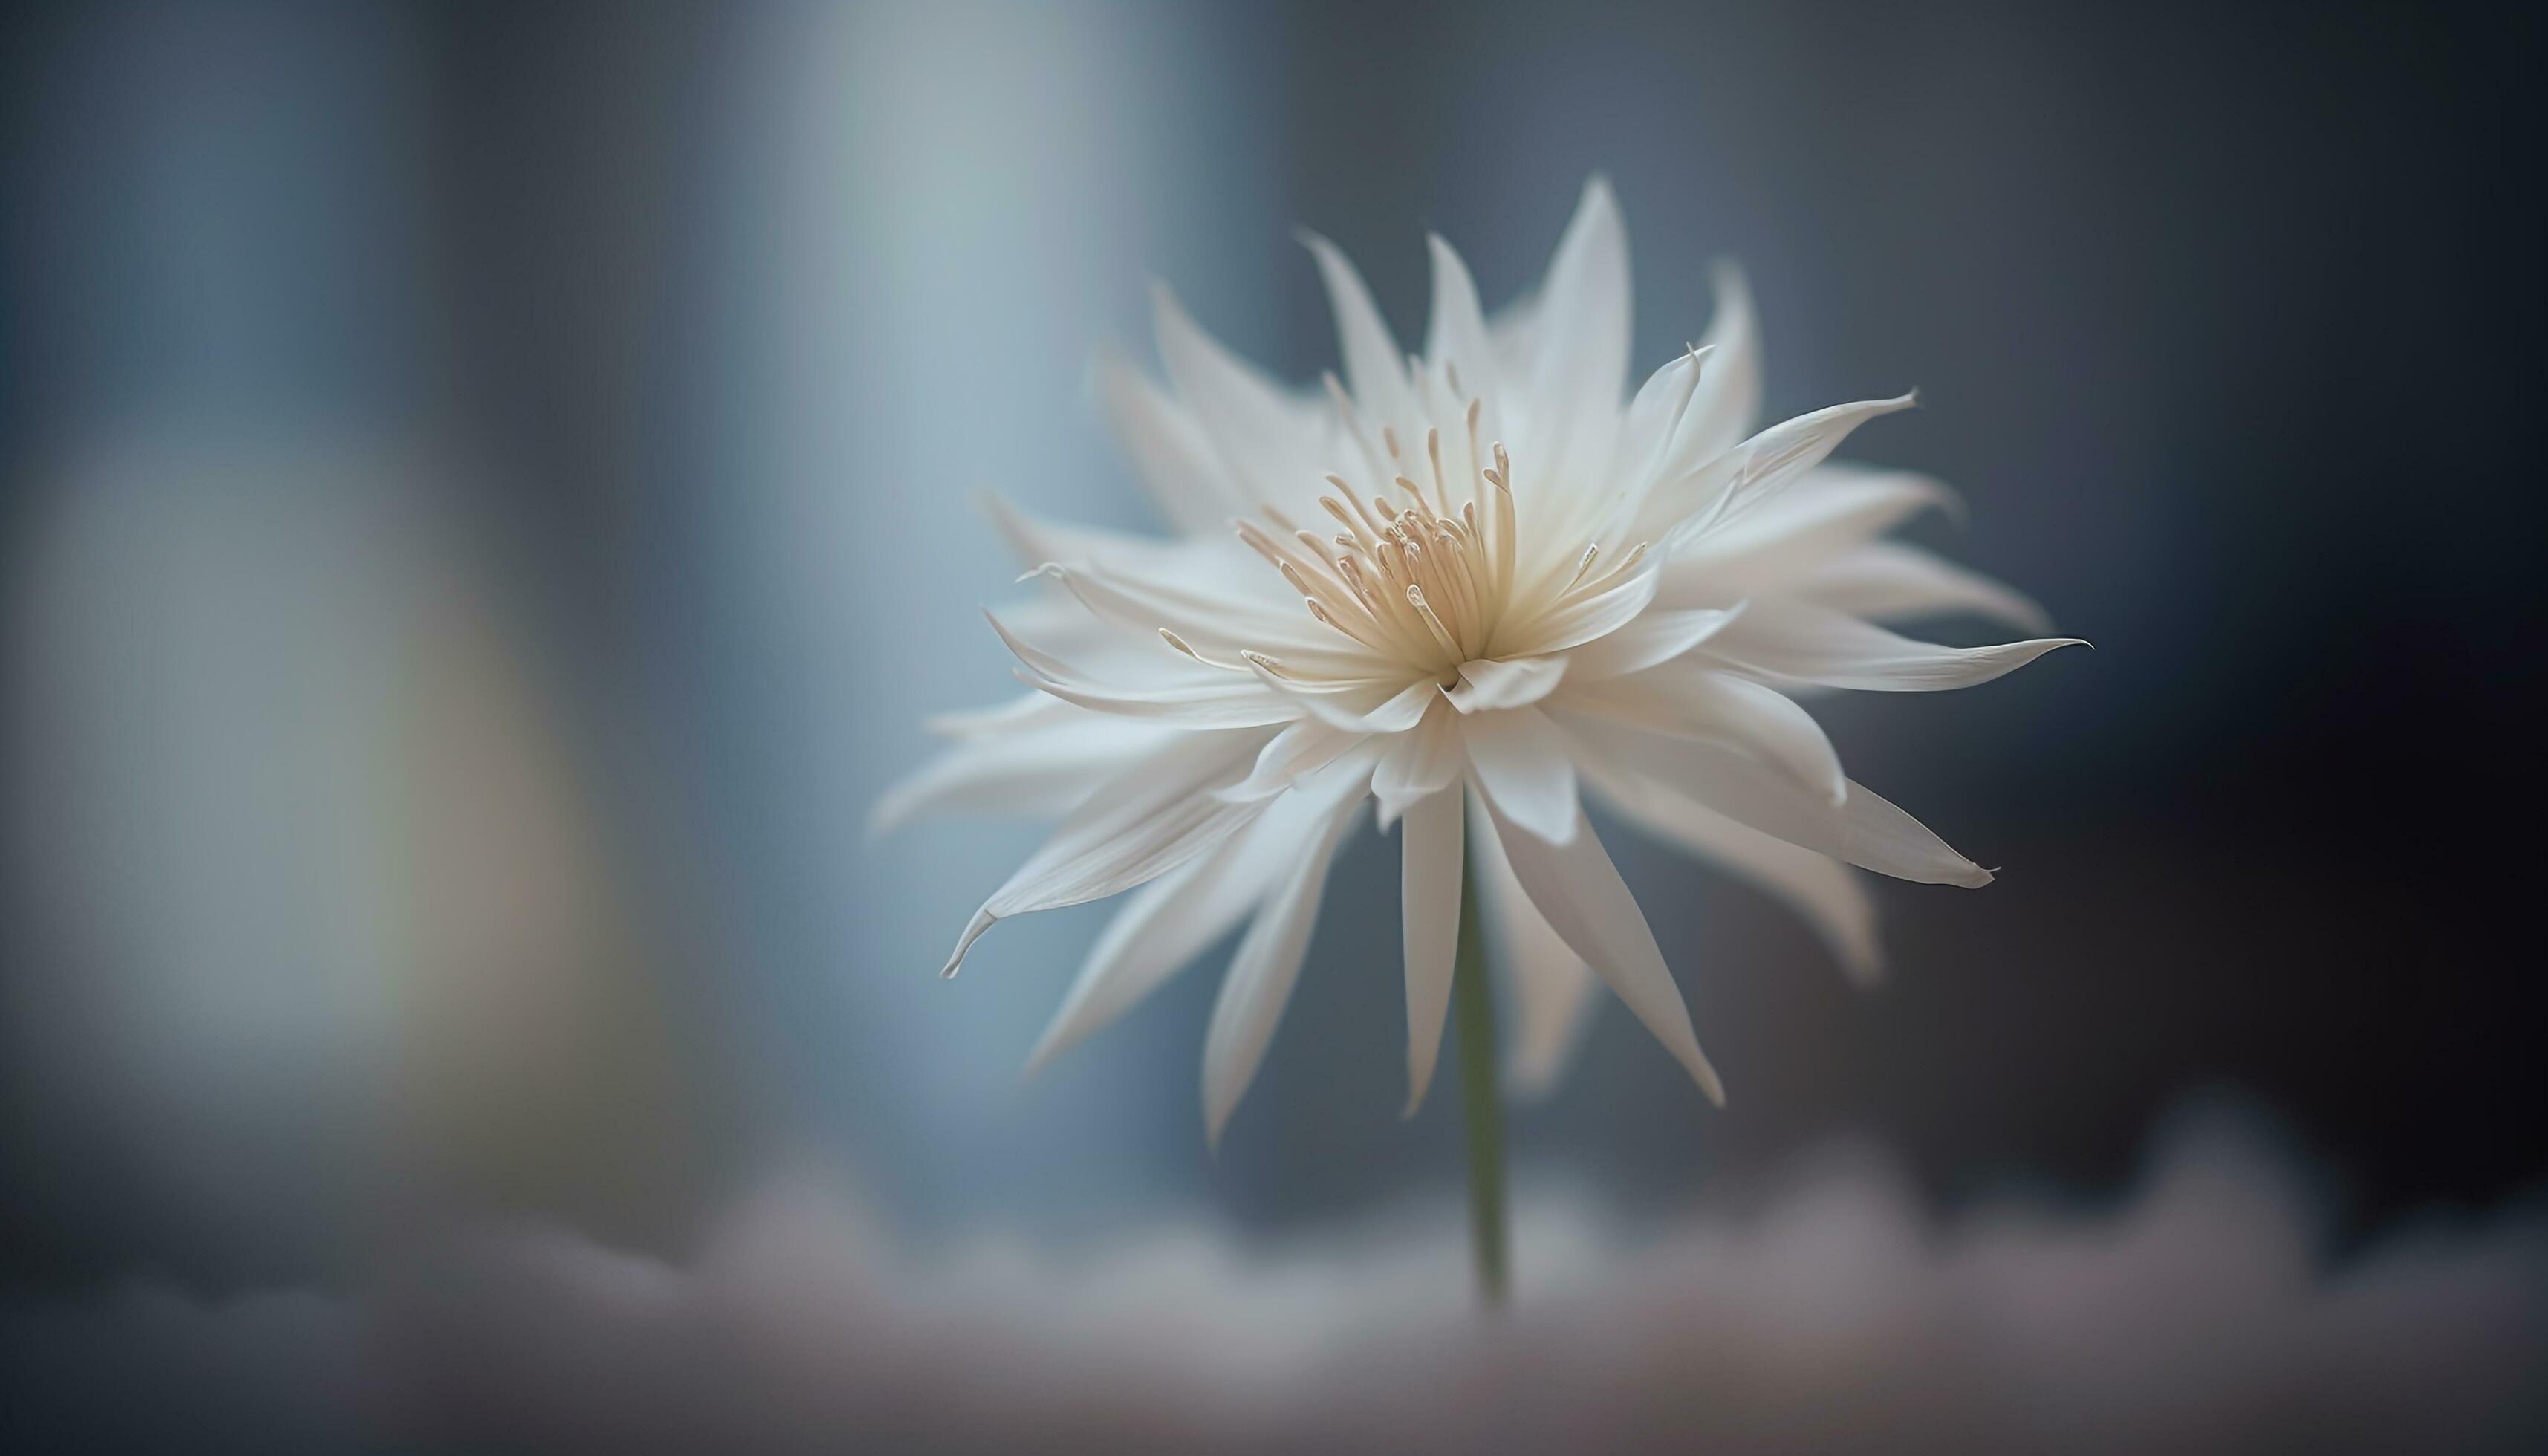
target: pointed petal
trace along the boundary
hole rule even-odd
[[[1224,799],[1238,801],[1268,798],[1292,788],[1302,777],[1320,771],[1362,742],[1365,737],[1336,729],[1317,719],[1304,719],[1288,725],[1262,748],[1247,778],[1219,792]]]
[[[1031,685],[1067,702],[1099,712],[1154,720],[1190,728],[1246,728],[1288,723],[1301,715],[1289,700],[1254,681],[1233,675],[1197,684],[1150,688],[1115,687],[1094,682],[1065,663],[1017,637],[995,615],[984,613],[1023,667],[1019,676]]]
[[[1783,682],[1873,691],[1934,691],[1970,686],[2003,676],[2057,648],[2085,644],[2082,639],[2043,638],[1971,648],[1956,648],[1915,641],[1840,612],[1798,601],[1760,604],[1706,646],[1705,655]]]
[[[1569,653],[1569,678],[1580,684],[1639,673],[1676,659],[1713,637],[1744,608],[1740,602],[1733,608],[1648,609],[1618,629],[1584,644]]]
[[[1722,1082],[1699,1046],[1684,1000],[1638,905],[1589,825],[1581,822],[1566,844],[1554,844],[1500,814],[1490,802],[1500,840],[1519,883],[1550,926],[1607,983],[1694,1078],[1713,1103],[1724,1105]]]
[[[1710,740],[1746,752],[1785,774],[1798,785],[1838,806],[1846,797],[1846,784],[1835,747],[1807,710],[1770,686],[1729,673],[1712,671],[1687,660],[1633,677],[1613,680],[1568,699],[1568,707],[1666,735]]]
[[[1041,679],[1021,669],[1019,679],[1063,701],[1092,711],[1196,729],[1230,729],[1273,726],[1295,720],[1300,714],[1276,694],[1251,691],[1234,680],[1229,685],[1210,685],[1185,688],[1118,689]]]
[[[1845,830],[1840,857],[1860,866],[1898,877],[1976,888],[1989,883],[1995,875],[1956,852],[1918,820],[1864,785],[1851,780],[1845,812]]]
[[[1854,983],[1868,984],[1880,976],[1883,962],[1874,903],[1856,874],[1841,862],[1760,832],[1648,780],[1634,780],[1587,766],[1584,779],[1607,809],[1659,840],[1720,865],[1793,909],[1818,933]]]
[[[884,835],[921,814],[935,812],[1062,813],[1084,800],[1096,785],[1131,763],[1164,747],[1173,730],[1111,717],[1077,713],[1062,726],[1033,733],[970,739],[951,746],[882,794],[870,814],[869,835]]]
[[[1374,771],[1371,787],[1379,802],[1379,827],[1385,831],[1412,804],[1454,783],[1466,760],[1453,709],[1444,701],[1429,708],[1417,726],[1392,740]]]
[[[1225,935],[1263,898],[1298,853],[1301,836],[1314,826],[1303,802],[1287,798],[1208,853],[1135,890],[1102,933],[1030,1058],[1025,1072],[1031,1077],[1061,1052],[1121,1016]]]
[[[1191,411],[1231,478],[1252,500],[1284,499],[1315,482],[1320,469],[1316,450],[1320,428],[1315,413],[1297,405],[1276,385],[1206,335],[1162,285],[1153,294],[1157,338],[1163,366],[1180,402]]]
[[[1461,683],[1445,694],[1458,712],[1471,713],[1526,706],[1547,697],[1558,685],[1568,670],[1569,659],[1563,656],[1472,661],[1460,667]]]
[[[1621,428],[1617,466],[1635,483],[1631,490],[1640,493],[1645,485],[1662,473],[1707,364],[1707,356],[1694,346],[1651,375],[1632,400]]]
[[[1870,541],[1794,581],[1793,593],[1819,604],[1857,617],[1880,621],[1965,614],[1977,615],[2040,636],[2051,633],[2051,619],[2038,603],[2000,582],[1949,562],[1933,553],[1900,542]]]
[[[1776,423],[1686,475],[1658,486],[1639,512],[1639,532],[1660,539],[1667,559],[1778,496],[1818,466],[1861,425],[1873,418],[1913,407],[1917,396],[1907,394],[1895,398],[1836,405]]]
[[[931,715],[923,720],[923,730],[937,737],[967,740],[1006,736],[1051,728],[1079,721],[1085,716],[1081,710],[1040,691],[1028,691],[998,703],[977,708],[954,710]]]
[[[1212,790],[1234,778],[1258,740],[1253,734],[1188,734],[1098,788],[978,910],[941,973],[955,975],[973,942],[997,919],[1108,897],[1152,879],[1216,846],[1264,810],[1261,802],[1233,804],[1215,797]]]
[[[1871,472],[1826,464],[1792,489],[1720,525],[1675,554],[1666,566],[1662,604],[1675,607],[1720,605],[1751,594],[1783,592],[1812,568],[1852,551],[1926,507],[1957,512],[1961,504],[1951,490],[1931,478],[1907,472]]]
[[[1508,979],[1517,1020],[1502,1072],[1513,1096],[1531,1101],[1551,1093],[1581,1040],[1597,980],[1588,965],[1544,920],[1516,878],[1483,803],[1471,798],[1469,852],[1473,855],[1493,966]]]
[[[1207,656],[1234,663],[1247,651],[1268,652],[1320,673],[1370,671],[1368,655],[1353,649],[1341,635],[1325,630],[1300,611],[1297,597],[1283,610],[1271,609],[1261,598],[1186,589],[1144,575],[1095,564],[1065,565],[1053,561],[1027,575],[1058,583],[1093,614],[1146,648],[1163,653],[1176,652],[1157,635],[1167,628]]]
[[[1605,590],[1567,599],[1539,619],[1511,630],[1513,655],[1542,655],[1558,653],[1588,643],[1623,628],[1647,609],[1657,594],[1661,579],[1658,569],[1648,566]],[[1506,634],[1499,629],[1499,646]]]
[[[1334,244],[1322,236],[1305,230],[1299,235],[1314,255],[1331,303],[1346,380],[1362,414],[1375,425],[1385,423],[1406,431],[1415,420],[1401,353],[1353,265]]]
[[[1254,1076],[1295,984],[1314,929],[1327,870],[1339,841],[1354,822],[1359,793],[1329,803],[1285,875],[1272,890],[1237,949],[1215,1005],[1207,1032],[1203,1067],[1203,1097],[1208,1145],[1216,1150],[1228,1118]]]
[[[1053,562],[1092,562],[1109,560],[1148,564],[1174,548],[1167,542],[1097,528],[1047,521],[1029,513],[997,492],[983,489],[970,498],[977,510],[988,520],[1022,570]]]
[[[1183,536],[1203,535],[1223,531],[1229,516],[1247,511],[1250,500],[1232,479],[1195,417],[1130,362],[1111,351],[1101,354],[1092,372],[1091,386],[1106,424],[1135,467],[1137,477],[1169,524]]]
[[[1461,720],[1460,730],[1475,780],[1498,814],[1556,844],[1574,836],[1581,820],[1571,746],[1539,708],[1525,708],[1469,715]]]
[[[1699,739],[1667,737],[1571,710],[1562,715],[1562,726],[1578,748],[1578,766],[1586,774],[1619,774],[1617,793],[1634,793],[1639,781],[1650,780],[1777,839],[1882,873],[1919,882],[1980,887],[1993,877],[1893,805],[1852,780],[1844,803],[1836,807],[1745,754]]]
[[[1529,384],[1536,468],[1551,479],[1590,479],[1597,475],[1625,392],[1631,342],[1629,256],[1624,227],[1607,181],[1597,176],[1588,182],[1577,211],[1557,248],[1537,306],[1538,325]]]
[[[1248,666],[1261,683],[1300,710],[1343,732],[1365,735],[1402,733],[1415,726],[1441,692],[1429,678],[1410,682],[1361,681],[1330,684],[1308,684],[1288,680],[1251,657]]]
[[[1420,1105],[1434,1071],[1451,993],[1461,913],[1464,794],[1447,787],[1420,801],[1407,812],[1402,855],[1402,907],[1409,1040],[1410,1096],[1404,1115],[1411,1116]]]
[[[1457,371],[1464,389],[1472,396],[1492,399],[1497,395],[1498,364],[1473,279],[1461,258],[1440,235],[1428,234],[1428,248],[1432,265],[1432,300],[1424,353],[1426,361],[1437,368],[1448,362]]]
[[[1719,263],[1712,272],[1716,311],[1699,347],[1710,352],[1707,365],[1659,476],[1669,480],[1736,445],[1758,428],[1763,392],[1760,338],[1751,291],[1741,269],[1730,263]]]

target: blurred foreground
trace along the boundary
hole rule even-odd
[[[1402,1451],[2516,1451],[2548,1439],[2548,1213],[2413,1225],[2331,1266],[2320,1257],[2319,1199],[2286,1150],[2249,1120],[2218,1108],[2177,1119],[2131,1197],[2104,1211],[2003,1197],[1941,1222],[1869,1151],[1843,1147],[1667,1220],[1619,1220],[1587,1191],[1539,1186],[1520,1201],[1518,1304],[1499,1322],[1469,1305],[1460,1211],[1414,1204],[1313,1238],[1251,1242],[1207,1215],[1062,1248],[983,1234],[914,1251],[878,1229],[846,1185],[813,1169],[781,1177],[721,1215],[697,1258],[671,1264],[548,1226],[461,1229],[348,1292],[268,1288],[212,1302],[156,1281],[0,1312],[0,1338],[31,1380],[13,1417],[31,1449],[85,1450],[93,1440],[224,1449]]]

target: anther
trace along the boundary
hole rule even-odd
[[[1569,581],[1565,590],[1571,590],[1577,585],[1581,583],[1595,561],[1599,548],[1596,542],[1587,546],[1574,575]]]

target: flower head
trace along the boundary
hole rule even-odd
[[[1826,463],[1851,430],[1912,398],[1835,406],[1758,430],[1759,343],[1742,280],[1725,269],[1709,333],[1628,395],[1630,310],[1626,238],[1608,187],[1590,184],[1539,293],[1490,320],[1457,254],[1432,238],[1433,308],[1422,353],[1402,354],[1349,262],[1325,239],[1307,237],[1333,303],[1345,373],[1305,394],[1274,385],[1208,338],[1163,290],[1155,311],[1166,388],[1117,360],[1099,366],[1102,403],[1176,537],[1153,539],[1046,524],[994,500],[988,509],[1045,595],[992,621],[1032,692],[1013,703],[937,722],[954,745],[878,805],[883,825],[930,807],[1059,811],[1062,825],[965,926],[946,973],[996,919],[1137,890],[1102,935],[1034,1056],[1036,1065],[1119,1014],[1243,919],[1249,919],[1211,1020],[1203,1073],[1207,1128],[1215,1140],[1260,1060],[1303,961],[1331,856],[1369,803],[1400,832],[1411,1112],[1432,1074],[1451,988],[1465,856],[1473,865],[1521,1013],[1509,1073],[1524,1091],[1546,1086],[1564,1061],[1594,977],[1608,984],[1716,1101],[1723,1093],[1645,918],[1583,816],[1587,792],[1623,819],[1750,878],[1806,914],[1856,976],[1877,970],[1871,907],[1849,864],[1918,881],[1979,886],[1991,875],[1843,773],[1831,744],[1795,696],[1816,689],[1930,690],[1986,682],[2075,638],[1956,649],[1900,637],[1876,621],[1969,611],[2040,631],[2041,611],[2010,590],[1881,535],[1911,513],[1952,500],[1934,481]]]

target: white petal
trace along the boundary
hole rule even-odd
[[[1870,620],[1896,620],[1956,614],[1975,614],[2038,635],[2048,635],[2052,626],[2042,606],[2006,585],[1952,563],[1918,547],[1892,541],[1872,541],[1813,570],[1793,583],[1793,593],[1827,607]]]
[[[965,929],[941,974],[954,976],[973,942],[998,919],[1107,897],[1145,882],[1213,848],[1263,810],[1263,802],[1229,803],[1211,792],[1233,779],[1259,743],[1256,734],[1183,734],[1166,748],[1097,789],[980,908]]]
[[[1864,785],[1851,780],[1845,812],[1845,833],[1840,857],[1860,866],[1900,877],[1975,888],[1988,883],[1995,875],[1956,853],[1918,820]],[[1922,872],[1905,873],[1908,867]]]
[[[1267,798],[1285,792],[1305,776],[1322,769],[1365,740],[1363,736],[1342,731],[1315,719],[1304,719],[1287,726],[1263,747],[1246,780],[1219,791],[1224,798],[1235,801]]]
[[[1770,686],[1685,660],[1636,676],[1611,680],[1568,698],[1566,706],[1670,736],[1707,739],[1747,752],[1781,771],[1801,786],[1837,805],[1846,797],[1846,780],[1829,738],[1805,709]]]
[[[1154,317],[1162,363],[1181,403],[1190,410],[1232,478],[1255,500],[1287,499],[1316,482],[1320,467],[1317,447],[1322,427],[1316,412],[1294,402],[1282,389],[1219,345],[1195,323],[1163,286],[1154,290]]]
[[[1407,812],[1402,849],[1402,907],[1409,1041],[1410,1097],[1404,1114],[1410,1117],[1420,1105],[1434,1071],[1451,993],[1461,916],[1464,795],[1457,788],[1446,788],[1418,802]]]
[[[1085,712],[1041,691],[1029,691],[998,703],[971,709],[951,710],[925,717],[921,726],[933,736],[962,740],[1006,736],[1051,728],[1086,720]]]
[[[1713,271],[1716,312],[1698,346],[1710,354],[1696,391],[1674,440],[1672,451],[1659,474],[1670,479],[1735,446],[1758,428],[1763,390],[1760,341],[1752,296],[1741,270],[1730,263],[1719,263]]]
[[[1641,672],[1678,658],[1714,636],[1744,608],[1740,604],[1731,608],[1649,609],[1618,629],[1575,648],[1568,656],[1570,681],[1583,683]]]
[[[1972,648],[1959,648],[1917,642],[1843,613],[1797,601],[1760,603],[1706,645],[1705,655],[1782,682],[1875,691],[1923,691],[1955,689],[1994,680],[2063,646],[2085,645],[2082,639],[2043,638]]]
[[[1191,728],[1243,728],[1288,723],[1301,715],[1291,701],[1250,678],[1217,674],[1214,680],[1189,685],[1140,688],[1112,686],[1097,682],[1012,633],[998,618],[985,612],[998,634],[1024,666],[1019,676],[1031,685],[1070,703],[1096,711],[1130,717],[1152,719]]]
[[[1513,640],[1508,651],[1514,655],[1543,655],[1561,652],[1617,631],[1638,617],[1652,603],[1659,589],[1660,572],[1648,566],[1605,590],[1569,599],[1537,619],[1506,631],[1499,629],[1499,646],[1507,634]]]
[[[1789,906],[1819,934],[1852,980],[1865,985],[1879,977],[1883,965],[1874,903],[1853,870],[1841,862],[1762,833],[1646,779],[1604,772],[1597,763],[1584,765],[1585,781],[1606,808],[1661,840],[1719,864]]]
[[[1697,739],[1664,737],[1576,712],[1563,714],[1563,727],[1580,745],[1579,764],[1592,770],[1651,780],[1775,838],[1881,873],[1919,882],[1980,887],[1993,875],[1951,848],[1912,818],[1853,780],[1846,801],[1837,807],[1742,753]]]
[[[1255,1074],[1297,979],[1314,929],[1327,870],[1338,843],[1353,823],[1360,795],[1355,793],[1339,804],[1330,804],[1258,913],[1234,955],[1209,1021],[1203,1064],[1203,1099],[1209,1146],[1216,1148],[1229,1116]]]
[[[1581,820],[1571,746],[1539,708],[1525,708],[1470,715],[1460,720],[1461,735],[1476,782],[1499,814],[1557,844],[1574,836]]]
[[[1640,388],[1629,405],[1619,437],[1617,465],[1640,490],[1661,473],[1707,363],[1706,355],[1693,347],[1656,371]]]
[[[1303,230],[1301,239],[1313,252],[1331,303],[1346,379],[1362,415],[1373,425],[1390,424],[1405,432],[1415,420],[1400,351],[1353,265],[1334,244],[1319,234]],[[1402,439],[1402,445],[1420,445],[1420,441]]]
[[[1800,575],[1885,532],[1922,508],[1960,509],[1954,492],[1932,478],[1904,472],[1871,472],[1826,464],[1790,490],[1722,524],[1679,552],[1666,564],[1661,603],[1673,607],[1719,605],[1760,592],[1783,591]]]
[[[1292,681],[1251,658],[1248,666],[1262,684],[1306,713],[1341,731],[1364,735],[1401,733],[1414,727],[1441,692],[1429,678],[1411,682],[1357,681],[1328,684],[1313,684]]]
[[[1046,521],[1024,510],[997,492],[984,490],[975,492],[970,500],[998,533],[1022,569],[1031,569],[1051,562],[1080,562],[1115,561],[1150,565],[1175,548],[1172,543],[1103,529]]]
[[[1625,391],[1631,342],[1629,255],[1623,224],[1607,181],[1597,176],[1588,182],[1577,211],[1557,248],[1538,303],[1535,347],[1529,379],[1529,470],[1545,481],[1598,479]]]
[[[1445,701],[1430,707],[1416,726],[1392,740],[1374,772],[1371,786],[1379,801],[1379,826],[1386,831],[1409,806],[1454,783],[1466,759],[1455,723],[1457,712]]]
[[[1194,416],[1139,370],[1111,351],[1100,355],[1091,378],[1101,413],[1156,506],[1177,531],[1188,536],[1222,532],[1229,517],[1249,509],[1249,499],[1234,483]]]
[[[1222,937],[1261,900],[1299,852],[1300,837],[1314,826],[1307,799],[1287,797],[1210,852],[1135,890],[1101,935],[1028,1061],[1029,1076],[1082,1039],[1114,1021]]]
[[[1248,650],[1268,653],[1320,673],[1368,673],[1375,660],[1299,610],[1298,598],[1289,599],[1286,610],[1270,610],[1262,598],[1180,588],[1149,576],[1089,564],[1074,566],[1050,563],[1028,575],[1057,582],[1094,614],[1141,644],[1162,653],[1175,652],[1158,634],[1170,629],[1201,654],[1233,664]]]
[[[1818,466],[1860,425],[1877,416],[1912,408],[1917,397],[1909,394],[1887,400],[1855,402],[1829,407],[1774,424],[1690,473],[1655,489],[1639,513],[1639,533],[1662,541],[1666,557],[1680,553],[1695,541],[1776,498]]]
[[[1470,713],[1527,706],[1544,698],[1560,684],[1570,662],[1563,656],[1470,661],[1459,668],[1460,684],[1447,692],[1448,699],[1459,712]]]
[[[1065,812],[1086,798],[1096,785],[1134,761],[1163,747],[1175,730],[1076,711],[1060,726],[1032,733],[972,738],[952,746],[894,785],[878,801],[870,815],[869,834],[883,835],[923,813],[956,811],[1034,815]]]
[[[1526,385],[1531,378],[1537,353],[1543,313],[1541,294],[1534,288],[1509,301],[1488,317],[1489,340],[1495,355],[1500,379]]]
[[[1498,394],[1498,367],[1473,279],[1460,257],[1440,236],[1427,234],[1432,267],[1432,300],[1425,350],[1426,361],[1437,368],[1447,362],[1458,372],[1462,386],[1472,396],[1493,400]]]
[[[1519,883],[1550,926],[1618,994],[1720,1107],[1724,1101],[1723,1085],[1695,1039],[1684,1002],[1640,909],[1590,826],[1581,822],[1566,844],[1554,844],[1512,822],[1490,805],[1500,840]]]
[[[1267,727],[1296,720],[1298,712],[1278,695],[1252,691],[1233,682],[1232,685],[1150,689],[1119,689],[1042,679],[1021,669],[1019,679],[1063,701],[1098,712],[1196,729]]]
[[[1596,977],[1540,914],[1517,881],[1482,802],[1471,802],[1469,843],[1494,968],[1507,977],[1516,1021],[1504,1058],[1503,1076],[1516,1098],[1537,1099],[1551,1092],[1583,1037]]]

